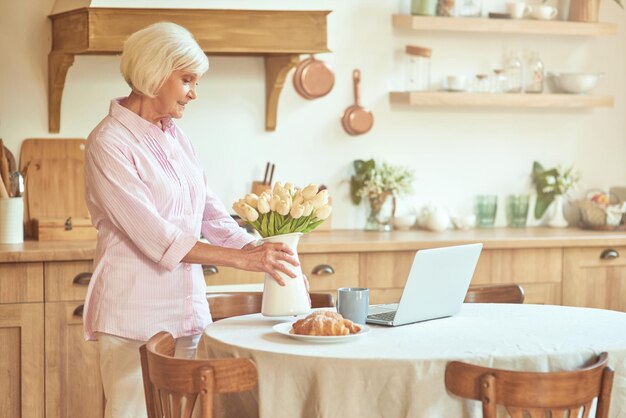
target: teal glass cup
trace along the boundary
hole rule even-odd
[[[479,195],[476,197],[475,208],[476,222],[476,226],[480,228],[487,228],[494,227],[497,210],[497,195]]]
[[[529,195],[508,195],[506,198],[506,213],[507,223],[509,227],[521,228],[526,226],[529,206]]]

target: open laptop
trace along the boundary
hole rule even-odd
[[[378,305],[370,305],[366,322],[380,325],[395,326],[451,316],[459,312],[468,289],[483,245],[479,243],[475,244],[429,249],[417,251],[415,256],[399,303]]]

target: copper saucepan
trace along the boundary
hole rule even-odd
[[[367,109],[360,105],[359,92],[360,72],[357,68],[353,72],[353,80],[355,104],[348,107],[344,112],[341,118],[341,122],[344,129],[349,135],[359,135],[367,133],[373,127],[373,114]]]
[[[293,82],[296,92],[304,98],[310,100],[322,97],[326,95],[332,90],[334,83],[334,74],[330,68],[325,62],[318,60],[312,55],[310,57],[302,61],[297,66],[293,78]]]

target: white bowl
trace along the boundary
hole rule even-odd
[[[599,79],[604,74],[600,73],[549,73],[553,78],[557,88],[562,91],[567,93],[580,94],[588,93],[590,91],[595,87]]]
[[[414,225],[416,221],[416,216],[414,215],[402,215],[400,216],[396,216],[394,219],[394,227],[399,230],[407,230],[411,229]]]

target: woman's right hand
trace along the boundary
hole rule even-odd
[[[255,271],[267,273],[281,286],[285,286],[285,283],[277,272],[281,272],[292,278],[298,277],[288,266],[281,262],[281,260],[296,267],[300,265],[297,260],[293,258],[294,252],[288,247],[281,243],[263,243],[262,245],[256,246],[249,244],[242,248],[243,256],[239,268],[250,271]]]

